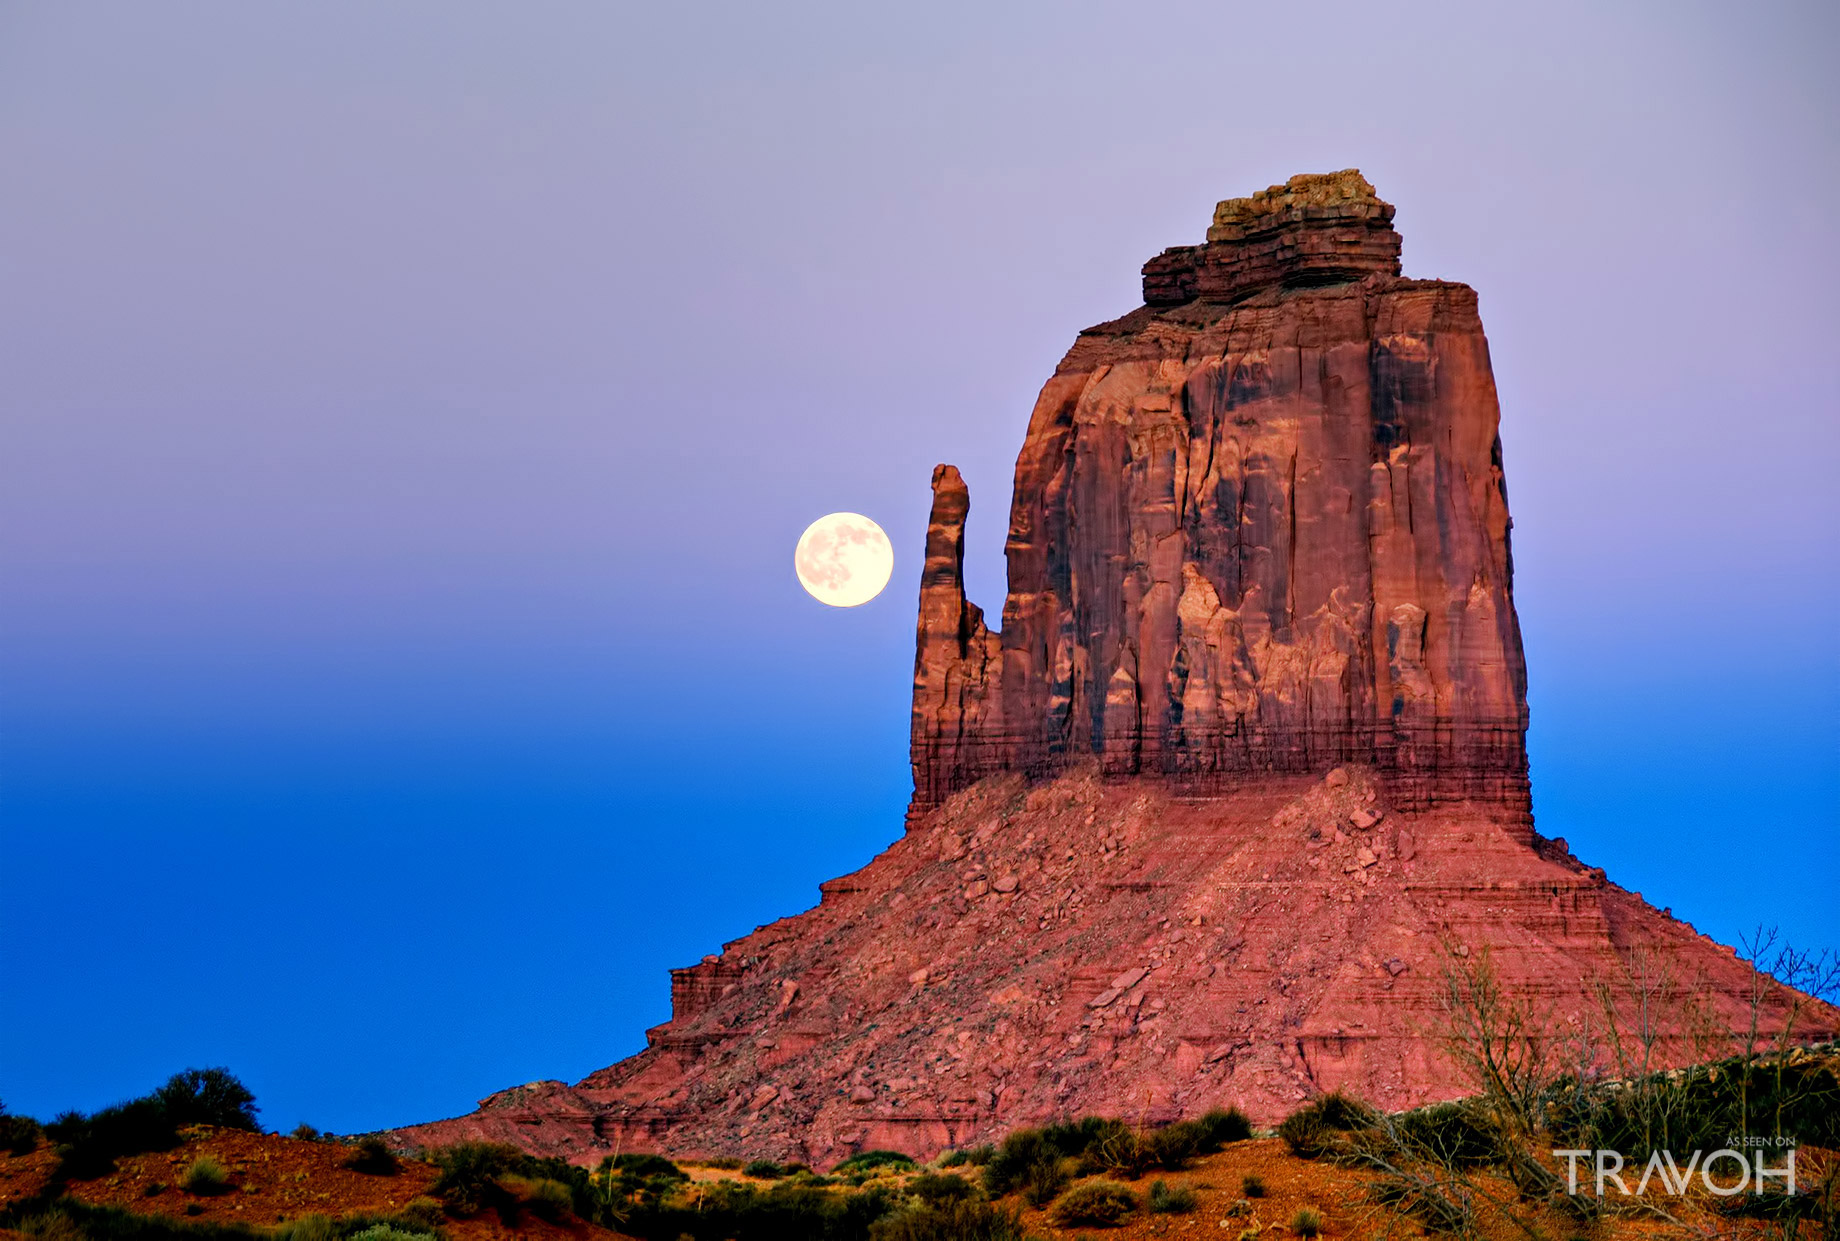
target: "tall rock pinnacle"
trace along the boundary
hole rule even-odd
[[[1486,958],[1494,981],[1555,1032],[1641,1031],[1656,1065],[1697,1061],[1729,1031],[1787,1041],[1835,1036],[1840,1011],[1794,993],[1533,830],[1525,749],[1525,674],[1514,605],[1496,395],[1474,293],[1462,284],[1401,278],[1392,208],[1354,171],[1307,177],[1217,207],[1206,244],[1169,250],[1144,266],[1144,306],[1081,334],[1038,397],[1016,467],[1001,632],[966,598],[962,572],[969,494],[956,468],[937,467],[919,598],[911,734],[914,793],[905,833],[858,872],[822,883],[817,907],[759,928],[671,976],[672,1020],[647,1032],[647,1049],[573,1084],[544,1081],[497,1092],[468,1115],[398,1131],[417,1145],[480,1137],[587,1163],[632,1150],[797,1159],[822,1167],[878,1146],[920,1155],[996,1139],[1016,1126],[1088,1114],[1164,1120],[1230,1104],[1273,1124],[1316,1093],[1341,1088],[1390,1109],[1468,1092],[1438,1033],[1449,971]]]
[[[1170,774],[1190,784],[1229,781],[1238,773],[1318,770],[1352,760],[1387,772],[1406,801],[1483,796],[1526,807],[1525,675],[1515,610],[1496,395],[1474,292],[1461,284],[1400,279],[1393,209],[1353,170],[1307,177],[1217,207],[1207,244],[1169,250],[1144,266],[1144,308],[1083,333],[1038,397],[1016,468],[1007,547],[1009,586],[997,648],[961,595],[957,551],[967,499],[955,469],[936,471],[911,725],[916,804],[929,805],[995,771],[1042,774],[1096,756],[1107,774]]]

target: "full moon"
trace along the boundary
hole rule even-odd
[[[889,580],[893,569],[893,547],[881,527],[875,521],[855,513],[837,512],[820,518],[807,527],[797,543],[794,559],[796,573],[805,590],[821,602],[834,607],[854,607],[878,596]]]

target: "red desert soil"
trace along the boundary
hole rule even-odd
[[[340,1144],[297,1140],[283,1136],[201,1128],[177,1150],[124,1157],[110,1176],[70,1183],[69,1194],[87,1203],[201,1221],[263,1227],[309,1215],[393,1214],[418,1196],[426,1196],[439,1174],[431,1164],[405,1159],[396,1175],[366,1175],[343,1167],[352,1149]],[[455,1240],[476,1241],[512,1235],[562,1241],[601,1241],[621,1235],[574,1219],[554,1224],[523,1213],[514,1228],[506,1228],[494,1212],[485,1211],[470,1219],[444,1219],[440,1227]],[[58,1160],[47,1143],[28,1156],[0,1157],[0,1211],[42,1191]],[[227,1171],[231,1189],[219,1195],[201,1196],[177,1188],[186,1169],[195,1159],[209,1155]],[[149,1197],[148,1187],[157,1183],[166,1187]]]

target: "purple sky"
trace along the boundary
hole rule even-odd
[[[1397,208],[1406,271],[1477,286],[1497,368],[1533,709],[1536,815],[1582,857],[1724,940],[1761,921],[1808,945],[1840,945],[1840,656],[1836,652],[1840,341],[1836,11],[1820,4],[1019,5],[1015,6],[173,3],[0,4],[0,1009],[34,1017],[0,1024],[0,1100],[28,1112],[108,1103],[191,1063],[228,1062],[257,1088],[270,1122],[355,1129],[461,1111],[487,1090],[537,1077],[577,1077],[633,1049],[666,1009],[665,969],[814,899],[817,881],[861,863],[900,829],[914,598],[932,465],[952,460],[971,482],[971,592],[995,616],[1010,471],[1033,396],[1079,328],[1132,309],[1147,256],[1202,237],[1213,203],[1304,172],[1359,166]],[[871,515],[896,543],[894,584],[867,608],[827,612],[798,591],[789,558],[804,524],[838,508]],[[377,1031],[361,1048],[322,1030]]]

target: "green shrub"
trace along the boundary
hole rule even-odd
[[[707,1184],[694,1205],[673,1197],[643,1200],[624,1208],[620,1230],[628,1235],[666,1241],[686,1235],[701,1241],[867,1241],[871,1225],[894,1212],[899,1201],[884,1183],[857,1190],[829,1189],[784,1179],[764,1186],[738,1180]]]
[[[1147,1204],[1151,1213],[1166,1214],[1187,1214],[1196,1209],[1197,1195],[1191,1187],[1186,1185],[1170,1186],[1161,1180],[1155,1180],[1150,1187]]]
[[[12,1155],[25,1155],[36,1149],[42,1133],[40,1126],[33,1118],[7,1113],[4,1103],[0,1103],[0,1149]]]
[[[323,1214],[311,1213],[279,1225],[272,1231],[276,1241],[338,1241],[340,1230],[338,1224],[331,1218]]]
[[[965,1161],[972,1166],[982,1168],[988,1163],[995,1153],[996,1147],[991,1144],[985,1143],[964,1150]]]
[[[442,1200],[453,1214],[471,1216],[488,1206],[503,1214],[515,1212],[515,1201],[499,1182],[519,1161],[521,1153],[512,1147],[484,1142],[461,1142],[431,1152],[432,1160],[441,1172],[430,1192]]]
[[[513,1174],[502,1177],[501,1185],[516,1197],[519,1206],[548,1221],[555,1223],[573,1210],[573,1195],[569,1186],[561,1181],[544,1177],[534,1178]]]
[[[1336,1091],[1320,1096],[1285,1120],[1277,1130],[1294,1154],[1304,1158],[1317,1158],[1347,1149],[1340,1135],[1370,1130],[1378,1123],[1378,1115],[1364,1103]]]
[[[1009,1133],[982,1164],[982,1172],[985,1190],[993,1198],[1000,1197],[1021,1187],[1033,1165],[1045,1160],[1057,1165],[1062,1153],[1049,1143],[1040,1129],[1020,1128]]]
[[[254,1097],[237,1079],[222,1068],[178,1072],[153,1094],[108,1107],[88,1115],[75,1111],[66,1112],[44,1127],[44,1133],[60,1146],[58,1180],[91,1179],[112,1171],[118,1158],[134,1154],[175,1149],[180,1143],[179,1128],[202,1124],[256,1131]]]
[[[891,1150],[876,1149],[858,1153],[845,1160],[833,1169],[833,1173],[841,1175],[870,1172],[886,1168],[900,1171],[913,1169],[916,1165],[912,1157]]]
[[[966,1151],[955,1149],[944,1151],[935,1161],[936,1166],[943,1168],[950,1168],[962,1166],[970,1162]]]
[[[1053,1201],[1066,1187],[1071,1179],[1067,1166],[1070,1161],[1047,1152],[1044,1156],[1028,1166],[1023,1175],[1022,1192],[1029,1204],[1039,1208]]]
[[[743,1165],[744,1161],[736,1157],[718,1157],[696,1161],[692,1161],[704,1167],[723,1170],[739,1170]]]
[[[1137,1208],[1137,1199],[1126,1186],[1103,1180],[1093,1180],[1076,1186],[1061,1198],[1054,1210],[1055,1221],[1063,1227],[1091,1226],[1100,1227],[1116,1226]]]
[[[428,1233],[405,1230],[389,1224],[375,1224],[361,1231],[352,1234],[347,1241],[430,1241]]]
[[[959,1200],[924,1205],[887,1216],[872,1225],[868,1234],[871,1241],[1026,1241],[1018,1210],[1004,1210],[982,1201]]]
[[[435,1198],[419,1195],[409,1200],[396,1214],[402,1226],[415,1231],[436,1232],[444,1217],[443,1205]]]
[[[1452,1168],[1484,1166],[1495,1162],[1500,1158],[1506,1139],[1497,1127],[1475,1108],[1464,1103],[1443,1103],[1416,1109],[1400,1116],[1396,1124],[1400,1138],[1418,1151]]]
[[[1263,1198],[1267,1192],[1266,1186],[1261,1176],[1255,1173],[1248,1173],[1242,1176],[1241,1185],[1242,1195],[1248,1199]]]
[[[316,1142],[324,1141],[328,1136],[310,1124],[303,1122],[287,1135],[297,1141]]]
[[[45,1205],[35,1205],[19,1219],[7,1213],[4,1224],[40,1241],[256,1241],[261,1235],[246,1227],[187,1220],[159,1214],[138,1214],[114,1207],[94,1206],[66,1196]]]
[[[376,1135],[367,1135],[359,1140],[342,1166],[368,1175],[395,1175],[400,1169],[400,1162],[383,1139]]]
[[[1322,1219],[1320,1213],[1312,1208],[1304,1207],[1298,1209],[1292,1217],[1290,1225],[1291,1232],[1298,1237],[1315,1238],[1321,1233]]]
[[[176,1128],[202,1124],[254,1132],[259,1131],[253,1094],[225,1068],[215,1067],[204,1069],[188,1069],[174,1075],[154,1094],[171,1122]]]
[[[1198,1118],[1198,1123],[1207,1135],[1206,1141],[1212,1144],[1203,1148],[1203,1153],[1212,1153],[1229,1143],[1250,1139],[1253,1135],[1253,1128],[1249,1119],[1236,1107],[1223,1109],[1217,1108],[1211,1109]]]
[[[1141,1135],[1120,1120],[1104,1120],[1091,1125],[1081,1163],[1083,1171],[1112,1173],[1134,1179],[1157,1161],[1156,1138],[1151,1134]]]
[[[223,1166],[211,1156],[200,1156],[187,1167],[180,1180],[181,1187],[188,1192],[202,1196],[221,1194],[229,1188],[229,1181]]]
[[[923,1172],[910,1178],[905,1185],[906,1192],[931,1205],[968,1200],[976,1195],[976,1189],[961,1176],[956,1174]]]
[[[90,1179],[112,1172],[117,1158],[138,1153],[169,1150],[179,1146],[177,1130],[158,1101],[150,1097],[113,1105],[88,1115],[75,1111],[63,1113],[45,1126],[45,1132],[59,1147],[59,1179]]]
[[[686,1181],[690,1178],[677,1164],[668,1158],[652,1153],[626,1153],[603,1161],[602,1167],[611,1167],[622,1176],[646,1179],[657,1177],[678,1181]],[[730,1161],[734,1167],[740,1167],[739,1161]],[[713,1162],[707,1166],[721,1166]]]
[[[742,1175],[753,1178],[767,1180],[776,1180],[786,1175],[786,1169],[781,1165],[768,1159],[755,1159],[745,1164],[741,1169]]]
[[[1129,1128],[1120,1121],[1096,1116],[1087,1116],[1075,1121],[1050,1124],[1041,1130],[1044,1140],[1062,1154],[1068,1156],[1082,1156],[1103,1140],[1120,1132],[1129,1132]]]

